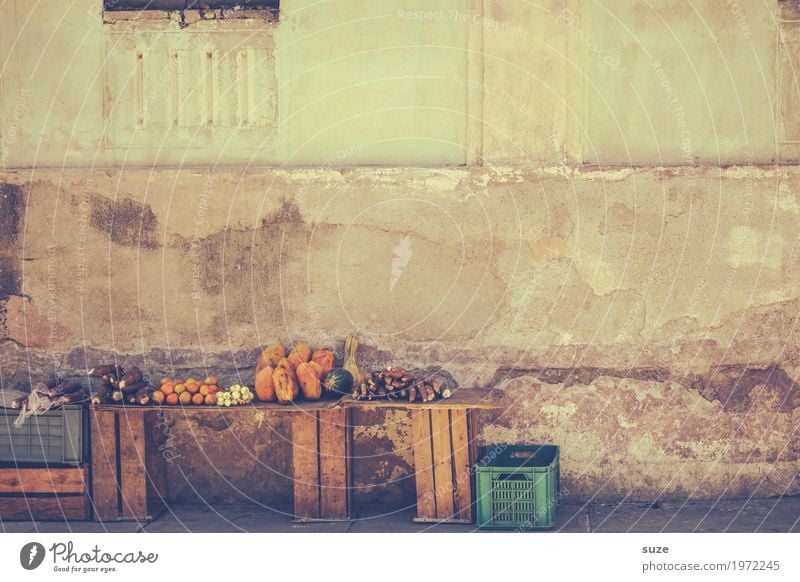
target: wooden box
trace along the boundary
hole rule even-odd
[[[156,517],[164,510],[166,495],[166,461],[160,447],[164,440],[164,431],[158,420],[159,409],[144,407],[108,407],[94,407],[90,412],[92,467],[92,497],[95,519],[99,521],[131,520],[146,521]]]
[[[0,466],[0,521],[79,521],[89,519],[88,476],[88,468],[85,464],[77,467],[18,467],[5,464]]]
[[[473,519],[473,477],[471,469],[477,453],[473,442],[472,411],[461,408],[447,408],[443,402],[434,407],[412,410],[412,426],[417,494],[417,516],[414,521],[432,522],[471,523]]]

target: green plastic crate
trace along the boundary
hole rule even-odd
[[[560,499],[560,451],[557,445],[500,445],[485,446],[481,450],[481,460],[476,466],[477,523],[479,527],[505,529],[548,529],[554,527],[556,507]]]
[[[0,407],[0,462],[17,463],[50,463],[80,465],[88,456],[88,409],[80,405],[69,405],[38,415],[29,417],[19,429],[13,426],[20,411]]]

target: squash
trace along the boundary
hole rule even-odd
[[[322,382],[322,386],[325,392],[337,395],[348,395],[352,394],[354,383],[354,379],[351,373],[343,368],[334,368],[323,377]]]
[[[305,362],[296,352],[292,352],[286,359],[291,363],[295,371],[300,364]]]
[[[269,402],[275,400],[275,392],[273,378],[274,369],[270,366],[266,366],[258,371],[255,377],[254,388],[256,396],[260,401]]]
[[[310,363],[304,362],[297,367],[296,374],[303,394],[306,400],[313,401],[319,400],[322,395],[322,389],[319,376],[312,365]]]
[[[276,369],[279,368],[286,370],[290,377],[297,383],[296,372],[296,365],[292,361],[287,358],[282,358],[278,363]]]
[[[300,358],[302,362],[306,362],[310,361],[312,353],[310,349],[307,345],[303,344],[296,344],[290,354],[296,354]]]
[[[315,371],[317,375],[320,379],[324,376],[325,372],[320,364],[312,360],[312,361],[307,363],[311,366]]]
[[[277,368],[273,374],[273,384],[278,402],[282,404],[291,404],[299,394],[299,389],[292,376],[285,368]]]
[[[335,356],[332,351],[325,348],[320,348],[313,353],[312,362],[318,363],[322,369],[323,376],[335,367]]]
[[[345,356],[343,366],[343,368],[350,372],[356,385],[359,386],[363,380],[363,375],[356,362],[356,356],[359,343],[357,337],[353,336],[348,336],[345,341]]]
[[[283,347],[278,344],[271,344],[263,349],[258,359],[256,367],[256,373],[266,366],[276,367],[279,361],[286,355]]]

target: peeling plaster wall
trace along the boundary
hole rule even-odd
[[[519,2],[390,0],[385,2],[282,0],[280,17],[223,18],[217,13],[102,14],[99,0],[77,0],[62,8],[11,0],[0,5],[0,383],[17,388],[51,374],[78,375],[90,365],[117,357],[154,375],[215,372],[224,384],[250,381],[258,346],[273,341],[331,345],[341,354],[344,335],[359,333],[364,366],[444,367],[461,386],[495,385],[507,393],[507,410],[481,414],[480,442],[552,441],[563,446],[562,481],[572,501],[800,494],[798,315],[800,311],[800,174],[797,167],[800,120],[795,75],[800,20],[795,2],[736,3],[623,0],[610,7],[578,0]],[[163,420],[169,440],[171,499],[288,503],[291,428],[281,415],[247,418],[230,412],[210,424],[170,410]],[[354,412],[354,483],[361,498],[415,502],[408,416],[401,412]]]
[[[461,386],[498,385],[510,395],[508,412],[485,418],[482,442],[549,440],[564,446],[564,482],[578,500],[798,493],[797,409],[800,404],[798,335],[798,173],[795,169],[754,167],[620,170],[562,169],[524,170],[507,168],[438,169],[66,171],[6,172],[3,191],[15,195],[16,231],[10,262],[18,284],[2,302],[4,341],[1,346],[4,385],[22,385],[33,376],[75,373],[116,353],[147,368],[155,376],[208,369],[219,374],[223,382],[250,381],[257,346],[273,341],[329,344],[355,331],[362,336],[364,365],[443,366]],[[260,500],[285,496],[286,428],[277,419],[245,421],[238,416],[231,430],[176,417],[174,434],[181,460],[171,465],[174,482],[194,482],[202,498]],[[401,413],[364,413],[356,419],[354,476],[360,494],[371,497],[414,499],[408,418]],[[391,269],[396,245],[410,240],[411,257],[399,275]],[[231,448],[244,454],[234,470],[208,471],[206,455],[225,468]],[[265,447],[244,451],[265,434]]]

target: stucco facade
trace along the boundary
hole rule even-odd
[[[508,410],[482,414],[482,442],[553,441],[562,446],[562,481],[574,501],[768,496],[800,493],[798,309],[800,305],[800,173],[794,164],[800,133],[794,61],[800,13],[793,2],[614,2],[614,9],[576,0],[507,3],[470,0],[362,2],[282,0],[280,17],[191,13],[103,14],[96,0],[79,0],[59,9],[17,0],[0,7],[0,178],[0,373],[5,387],[55,373],[74,374],[113,356],[142,365],[154,376],[208,368],[226,381],[251,379],[255,352],[272,340],[336,346],[350,333],[361,336],[364,365],[442,366],[463,386],[495,385],[507,392]],[[175,499],[250,499],[265,503],[288,496],[291,427],[269,413],[204,424],[170,410],[170,495]],[[402,412],[356,414],[354,475],[360,495],[413,499],[410,421]],[[407,259],[399,275],[392,266],[399,247]]]

